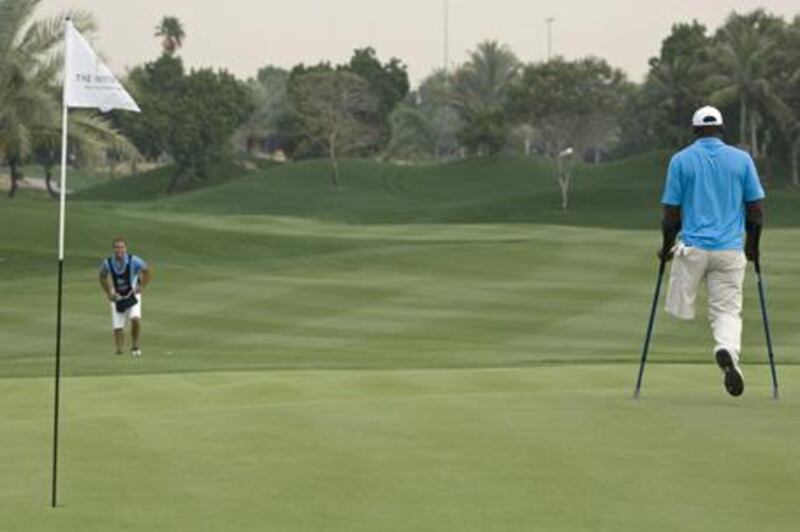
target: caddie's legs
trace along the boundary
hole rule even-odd
[[[141,329],[141,320],[137,318],[133,318],[131,321],[132,346],[132,350],[139,350],[139,340]]]
[[[723,349],[729,352],[735,364],[738,364],[741,347],[742,321],[741,317],[743,294],[742,289],[747,261],[743,253],[739,251],[717,251],[712,253],[707,274],[707,280],[709,311],[709,319],[715,344],[714,354]]]
[[[116,354],[119,355],[123,354],[124,338],[124,329],[120,328],[113,330],[114,339],[116,348]]]

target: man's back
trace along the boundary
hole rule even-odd
[[[682,241],[688,246],[711,250],[743,249],[745,203],[759,200],[765,197],[752,159],[746,152],[727,145],[715,136],[700,139],[674,156],[670,163],[662,203],[680,207],[682,223]]]

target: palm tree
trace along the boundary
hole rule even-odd
[[[647,79],[648,89],[654,94],[654,101],[659,102],[659,109],[662,113],[669,130],[664,134],[669,138],[670,143],[676,146],[685,144],[691,138],[691,132],[687,125],[688,119],[696,109],[702,105],[703,99],[697,85],[702,65],[693,58],[688,56],[676,56],[667,61],[651,62],[651,69]]]
[[[21,174],[20,166],[34,154],[45,160],[54,160],[60,149],[61,121],[60,83],[59,74],[62,70],[63,52],[58,48],[63,38],[63,22],[68,16],[82,32],[93,31],[94,23],[91,15],[83,12],[71,12],[40,20],[32,20],[34,12],[41,0],[5,0],[0,6],[0,159],[9,166],[11,179],[9,196],[14,197]],[[133,154],[130,143],[103,119],[91,113],[73,113],[71,118],[70,143],[87,156],[96,155],[101,146],[115,146],[125,153]],[[49,157],[40,157],[49,152]]]
[[[745,15],[732,14],[717,34],[714,56],[718,62],[722,73],[711,77],[709,81],[714,89],[711,99],[720,105],[738,101],[739,111],[739,141],[746,144],[749,132],[749,144],[754,156],[758,157],[757,128],[766,107],[775,105],[775,97],[768,71],[770,64],[769,60],[775,48],[782,21],[767,14],[760,9]]]
[[[391,138],[384,155],[387,159],[391,158],[404,159],[428,159],[437,156],[437,144],[436,127],[434,121],[418,107],[410,103],[400,103],[390,115]]]
[[[91,15],[81,12],[67,13],[42,20],[32,21],[33,13],[41,0],[7,0],[0,5],[0,157],[9,166],[11,181],[9,196],[14,196],[21,175],[20,166],[32,153],[37,135],[58,123],[59,112],[58,95],[53,89],[56,77],[63,62],[63,56],[55,51],[63,37],[63,20],[68,16],[84,31],[93,29],[94,25]]]
[[[775,90],[783,107],[774,110],[771,114],[772,121],[777,124],[788,148],[792,182],[794,186],[800,186],[800,14],[785,29],[782,38],[774,67],[775,74]]]
[[[470,55],[470,60],[454,73],[453,86],[454,99],[453,104],[466,124],[460,138],[475,152],[482,153],[486,150],[491,153],[498,151],[503,147],[507,133],[504,108],[510,87],[518,75],[521,63],[512,51],[506,46],[494,41],[483,41]]]
[[[181,46],[185,37],[185,32],[181,22],[177,17],[165,16],[156,28],[155,36],[162,37],[162,46],[165,54],[173,56]]]
[[[80,154],[80,158],[84,161],[91,164],[99,163],[110,151],[122,157],[132,160],[138,159],[140,155],[137,149],[130,140],[113,127],[110,121],[94,112],[80,110],[70,112],[68,119],[68,142],[71,152]],[[53,170],[59,162],[61,137],[60,129],[50,127],[39,132],[35,137],[33,159],[44,168],[46,187],[51,196],[56,197],[56,192],[52,184]]]
[[[437,158],[451,158],[458,153],[459,146],[456,137],[457,132],[462,129],[463,125],[459,112],[454,108],[453,84],[452,77],[446,69],[438,69],[433,72],[421,82],[416,95],[418,108],[432,121],[436,138],[435,154]]]

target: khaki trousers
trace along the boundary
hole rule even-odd
[[[738,250],[710,251],[679,244],[675,250],[666,302],[666,312],[680,319],[689,320],[694,319],[697,294],[701,284],[705,281],[708,294],[709,319],[715,344],[714,351],[725,349],[729,351],[736,362],[738,362],[741,345],[742,322],[741,317],[743,295],[742,289],[747,261],[743,252]]]

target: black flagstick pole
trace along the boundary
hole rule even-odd
[[[59,259],[58,268],[57,327],[56,350],[55,386],[54,403],[53,453],[52,466],[52,501],[51,503],[54,509],[57,505],[57,470],[58,458],[59,424],[60,377],[61,371],[61,338],[62,316],[62,297],[63,275],[63,259]]]
[[[60,183],[59,236],[58,288],[57,303],[56,359],[55,367],[54,416],[52,466],[52,484],[51,503],[53,509],[57,507],[57,486],[59,427],[60,395],[62,319],[64,247],[66,175],[67,157],[67,127],[68,111],[66,95],[66,89],[68,78],[69,41],[67,34],[71,22],[68,17],[65,22],[65,52],[62,124],[61,176]]]

